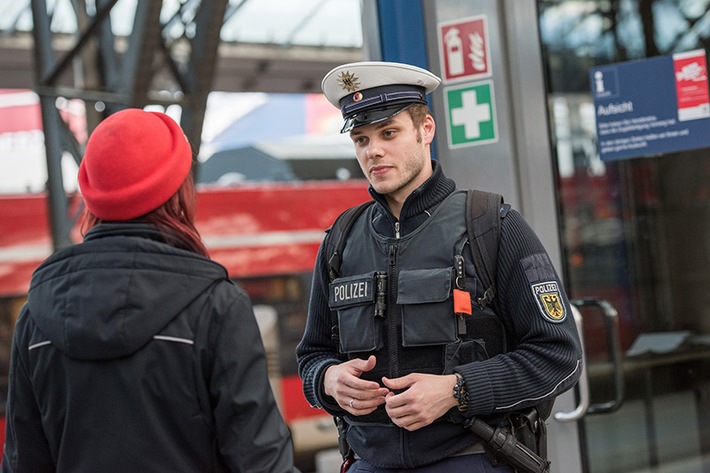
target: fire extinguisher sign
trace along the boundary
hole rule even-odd
[[[486,16],[481,15],[447,22],[443,22],[438,25],[438,35],[441,63],[443,70],[441,74],[444,82],[455,82],[479,79],[491,76],[488,30]]]

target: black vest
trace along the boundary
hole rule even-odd
[[[356,357],[365,359],[373,353],[377,358],[376,368],[361,377],[381,383],[382,376],[397,377],[411,373],[450,374],[455,366],[495,355],[503,351],[503,330],[491,308],[482,311],[472,302],[473,314],[464,316],[461,326],[458,315],[454,313],[453,292],[456,287],[470,292],[472,296],[481,296],[483,291],[471,263],[465,223],[465,191],[456,191],[446,198],[425,222],[413,232],[400,238],[383,237],[375,232],[372,223],[375,206],[371,206],[357,219],[348,235],[338,278],[331,282],[329,292],[329,306],[338,313],[339,349],[351,359]],[[357,418],[357,422],[390,422],[381,407],[371,415]],[[455,269],[455,257],[465,256],[467,274],[462,279]]]

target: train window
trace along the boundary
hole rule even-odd
[[[275,326],[277,341],[273,349],[279,353],[275,359],[270,358],[270,362],[278,364],[276,370],[283,376],[293,376],[297,374],[297,369],[295,355],[295,349],[301,338],[305,324],[310,286],[311,273],[304,273],[262,278],[254,278],[237,280],[237,282],[249,295],[255,308],[257,318],[267,312],[263,309],[268,306],[276,315]],[[270,366],[270,372],[275,370]]]

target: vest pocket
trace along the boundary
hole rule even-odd
[[[446,345],[444,356],[444,369],[442,374],[451,374],[454,367],[476,361],[482,361],[489,358],[483,339],[475,339],[471,340],[458,340]]]
[[[329,309],[337,311],[339,336],[340,353],[350,353],[374,351],[381,349],[383,345],[381,326],[382,317],[375,316],[376,272],[336,279],[329,284]]]
[[[417,270],[403,270],[399,272],[397,302],[401,306],[402,314],[402,328],[403,346],[408,347],[445,344],[455,341],[457,337],[457,326],[451,297],[452,291],[453,267],[444,268]]]

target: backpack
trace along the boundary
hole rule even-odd
[[[504,203],[503,197],[499,194],[470,189],[467,191],[466,210],[466,225],[470,250],[477,273],[482,284],[486,289],[483,296],[477,300],[479,307],[483,310],[488,304],[492,304],[500,316],[497,304],[495,283],[497,275],[497,255],[500,237],[501,219],[505,217],[511,208],[510,204]],[[325,241],[325,253],[328,258],[328,268],[330,282],[338,277],[344,248],[347,237],[355,221],[375,201],[367,201],[345,211],[334,222]],[[512,333],[509,321],[499,316],[507,334]],[[333,334],[337,333],[337,327],[333,327]]]

